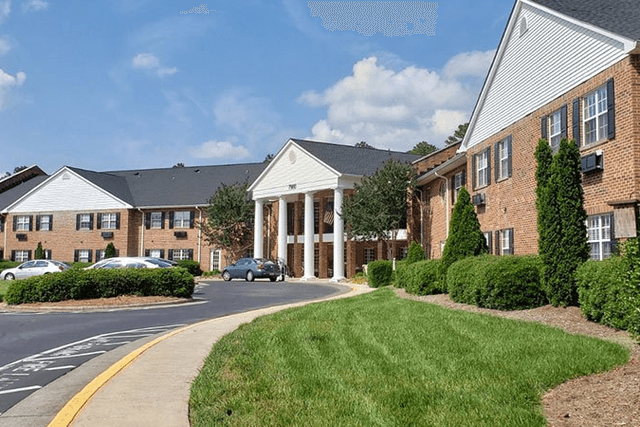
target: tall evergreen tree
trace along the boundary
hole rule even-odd
[[[37,249],[36,247],[34,259],[45,259],[45,255],[41,242],[38,242]]]
[[[535,152],[535,157],[537,162],[536,177],[537,184],[536,191],[537,224],[538,236],[538,251],[543,263],[543,271],[542,278],[543,286],[547,287],[547,276],[555,276],[555,263],[549,258],[552,246],[556,243],[555,237],[559,231],[557,227],[560,223],[557,202],[553,191],[549,189],[553,155],[551,147],[546,139],[540,139]]]
[[[116,251],[115,247],[111,241],[106,247],[105,249],[104,258],[112,258],[116,256]]]
[[[449,226],[449,232],[443,252],[440,266],[441,270],[441,278],[444,280],[447,271],[450,265],[459,260],[472,256],[488,253],[488,249],[486,240],[480,228],[480,224],[469,194],[463,186],[458,195],[458,199],[454,206]]]
[[[575,277],[575,273],[578,267],[589,258],[586,223],[587,216],[584,207],[584,195],[581,183],[581,160],[579,150],[574,142],[563,139],[560,144],[558,153],[554,156],[551,166],[548,188],[548,201],[554,206],[551,212],[555,211],[555,224],[549,224],[550,229],[544,232],[548,234],[549,241],[553,238],[547,248],[544,277],[549,300],[555,306],[578,305],[577,287]]]

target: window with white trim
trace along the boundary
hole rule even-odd
[[[492,232],[490,231],[488,232],[483,232],[484,237],[490,254],[493,253],[492,242]]]
[[[31,225],[30,226],[31,216],[27,215],[23,215],[21,216],[17,216],[16,219],[16,225],[15,230],[18,231],[30,231]]]
[[[554,154],[558,152],[561,139],[562,130],[561,125],[561,112],[562,111],[558,110],[549,115],[548,120],[548,131],[549,143],[551,147]]]
[[[89,250],[78,250],[77,253],[77,261],[80,262],[91,262],[91,251]]]
[[[101,260],[105,259],[105,250],[99,249],[97,250],[96,251],[96,262]]]
[[[78,219],[79,229],[82,230],[90,230],[92,227],[91,214],[80,214],[78,215]]]
[[[192,250],[188,249],[173,249],[172,252],[172,259],[176,261],[183,260],[191,260],[193,255],[191,254],[193,254]]]
[[[496,180],[499,180],[507,178],[510,176],[511,147],[510,146],[511,142],[511,138],[509,137],[497,143],[496,150],[497,163]]]
[[[149,256],[153,258],[162,258],[162,250],[160,249],[152,249],[150,250],[149,251]]]
[[[367,264],[375,260],[375,248],[365,248],[364,251],[364,263]]]
[[[608,134],[607,93],[606,86],[602,86],[589,94],[583,98],[583,113],[584,135],[584,144],[587,145],[607,138]]]
[[[29,260],[30,256],[30,251],[26,250],[16,250],[14,254],[14,261],[17,262],[24,262]]]
[[[150,227],[153,228],[158,229],[162,228],[163,217],[162,212],[151,212],[150,217]]]
[[[512,253],[511,241],[512,239],[512,230],[510,229],[506,229],[501,232],[501,254],[503,255]]]
[[[587,217],[587,228],[588,242],[590,246],[590,258],[593,260],[602,260],[610,257],[613,243],[611,228],[612,222],[612,214],[606,214],[602,215],[595,215]]]
[[[115,213],[104,213],[102,214],[101,215],[101,229],[116,229],[117,227],[117,214]]]
[[[474,158],[475,158],[476,188],[480,188],[486,186],[489,182],[488,178],[489,170],[489,158],[488,151],[484,151],[475,155]]]
[[[211,263],[210,268],[212,271],[215,270],[220,270],[220,266],[221,252],[219,249],[216,249],[211,251]]]
[[[454,191],[453,198],[454,205],[457,201],[460,190],[463,187],[464,183],[464,172],[461,172],[454,175],[453,180],[454,181],[453,186]]]
[[[191,211],[175,211],[173,217],[173,224],[174,228],[190,228],[191,215]]]

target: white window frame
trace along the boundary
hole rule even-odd
[[[21,215],[16,217],[16,231],[28,231],[30,230],[30,226],[31,216],[27,215]]]
[[[455,174],[453,178],[454,180],[454,197],[453,199],[454,205],[456,201],[457,202],[459,192],[463,185],[463,172],[458,172],[460,173]]]
[[[117,227],[117,214],[115,213],[103,213],[101,216],[101,229],[116,229]]]
[[[24,262],[29,261],[29,251],[27,250],[16,250],[15,253],[15,262]]]
[[[79,229],[82,230],[90,230],[91,228],[91,214],[79,214]]]
[[[490,254],[493,253],[492,242],[492,234],[494,234],[490,231],[488,232],[483,232],[483,235]]]
[[[583,105],[583,127],[584,131],[583,140],[583,145],[589,145],[608,138],[608,120],[607,97],[607,90],[605,84],[587,95],[582,99]]]
[[[90,255],[90,250],[86,249],[82,249],[78,250],[78,262],[82,262],[86,263],[91,261],[88,260],[90,260],[89,253]]]
[[[505,179],[509,177],[509,152],[507,144],[508,139],[504,139],[498,142],[498,153],[496,153],[498,156],[498,180]]]
[[[172,258],[174,261],[185,260],[191,260],[191,258],[189,255],[189,249],[173,249],[172,252]]]
[[[510,245],[512,229],[505,229],[500,231],[500,249],[501,255],[510,254],[512,249]]]
[[[216,270],[221,270],[221,250],[219,249],[212,249],[211,252],[211,262],[210,269],[211,271]]]
[[[153,249],[149,250],[149,256],[153,258],[161,258],[161,249]]]
[[[611,214],[604,214],[600,215],[593,215],[588,217],[586,222],[588,242],[590,247],[590,258],[593,260],[602,260],[610,257],[613,243],[611,228],[613,218]]]
[[[162,212],[151,212],[150,215],[150,228],[154,229],[158,229],[162,228],[162,221],[163,217]],[[174,216],[174,220],[175,222],[175,218]]]
[[[101,260],[105,259],[105,250],[98,249],[97,251],[96,249],[96,256],[95,254],[96,259],[95,261],[97,262]]]
[[[488,166],[489,168],[488,154],[486,150],[483,151],[475,155],[476,165],[476,188],[480,188],[484,187],[488,185]]]
[[[561,111],[557,110],[548,116],[548,129],[549,143],[553,153],[557,153],[560,144],[562,131],[561,120]]]
[[[190,228],[191,211],[177,211],[175,212],[174,213],[174,217],[173,222],[174,228]]]

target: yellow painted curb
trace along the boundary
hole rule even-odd
[[[96,392],[118,373],[134,361],[139,356],[150,348],[156,345],[162,341],[202,322],[186,326],[171,332],[156,339],[140,347],[128,354],[95,378],[78,393],[61,409],[53,420],[48,425],[48,427],[68,427],[76,416],[82,409]]]

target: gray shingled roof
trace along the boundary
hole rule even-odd
[[[388,161],[392,159],[401,162],[409,164],[422,157],[415,155],[406,153],[387,150],[364,148],[331,143],[292,139],[298,145],[337,171],[344,174],[361,176],[366,175],[370,176],[383,166]]]
[[[135,202],[131,192],[129,190],[126,178],[109,173],[91,171],[73,167],[67,167],[67,168],[78,174],[121,200],[135,207]]]
[[[253,182],[266,167],[267,163],[250,163],[242,164],[187,167],[103,172],[98,174],[107,175],[124,180],[133,201],[132,205],[139,207],[157,207],[206,205],[211,197],[222,184],[231,185],[236,183]],[[108,181],[104,182],[113,183],[117,181]]]
[[[576,19],[596,26],[628,38],[635,40],[640,40],[640,2],[637,0],[533,0],[534,2]]]
[[[16,201],[49,177],[46,175],[40,175],[34,177],[11,188],[1,193],[0,194],[0,211],[3,210]]]

